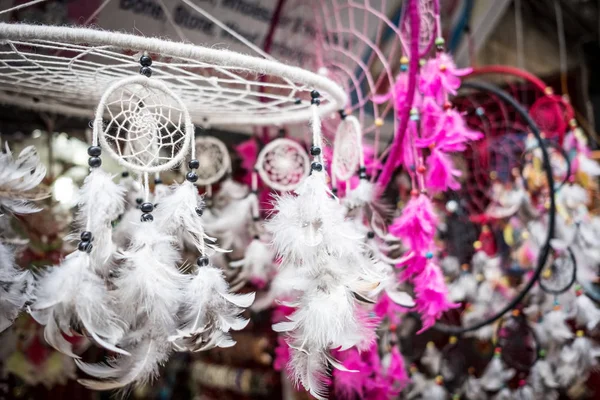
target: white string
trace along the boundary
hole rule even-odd
[[[216,18],[211,15],[207,12],[189,0],[182,0],[183,4],[184,3],[194,10],[210,20],[222,29],[224,30],[237,39],[242,43],[247,46],[258,54],[269,60],[275,60],[275,58],[270,55],[236,32]]]
[[[0,15],[14,11],[34,5],[40,3],[47,1],[48,0],[34,0],[27,3],[21,4],[17,6],[8,9],[2,10],[0,11]]]
[[[560,69],[562,74],[566,74],[567,70],[567,59],[566,50],[565,35],[563,19],[562,10],[559,0],[554,0],[554,6],[556,15],[557,29],[559,45],[559,61]]]
[[[520,69],[525,70],[524,49],[523,26],[522,13],[521,0],[515,0],[514,6],[515,8],[515,26],[516,36],[517,58],[517,65]]]
[[[83,24],[85,26],[87,26],[103,9],[113,0],[104,0],[104,1],[91,15]]]
[[[168,21],[172,26],[175,30],[179,37],[183,42],[188,41],[185,35],[181,29],[175,22],[170,11],[166,5],[165,4],[163,0],[158,0],[162,9],[164,12]]]
[[[311,105],[312,116],[311,120],[312,132],[312,138],[313,146],[317,147],[321,149],[321,151],[319,155],[314,158],[323,165],[323,169],[325,169],[325,164],[322,137],[322,132],[321,119],[319,113],[318,105],[316,103]]]
[[[144,172],[143,175],[144,184],[145,202],[149,202],[150,197],[149,180],[149,174],[146,172]]]
[[[0,61],[4,65],[0,73],[0,92],[10,92],[9,101],[40,110],[76,113],[78,109],[88,110],[95,107],[103,92],[115,81],[139,72],[139,58],[131,55],[145,53],[163,55],[153,60],[153,76],[165,82],[185,103],[195,121],[204,125],[266,125],[304,122],[310,119],[311,112],[308,101],[296,102],[296,98],[306,98],[311,89],[317,89],[321,94],[320,114],[324,115],[345,107],[347,97],[344,91],[328,78],[302,69],[277,62],[232,52],[151,38],[84,28],[73,28],[0,23]]]

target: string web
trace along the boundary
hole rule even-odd
[[[161,82],[138,76],[116,83],[107,90],[100,101],[96,113],[94,135],[110,155],[122,165],[136,171],[145,172],[158,172],[174,166],[184,158],[193,132],[185,106],[177,96],[165,87]]]
[[[210,185],[221,179],[226,173],[230,171],[231,163],[228,150],[223,142],[214,137],[198,137],[195,142],[196,150],[196,155],[199,162],[199,167],[196,171],[198,178],[197,184],[202,185]]]
[[[152,79],[159,79],[166,83],[186,105],[194,122],[203,125],[226,125],[294,123],[309,120],[310,92],[316,88],[321,94],[321,113],[326,114],[343,107],[346,101],[343,91],[329,80],[316,74],[271,60],[248,56],[233,52],[138,36],[89,29],[19,24],[0,24],[0,101],[40,110],[53,111],[74,115],[89,116],[106,88],[119,79],[139,74],[139,58],[145,51],[153,58]]]
[[[276,41],[293,43],[295,47],[303,49],[306,53],[294,60],[299,66],[319,73],[343,87],[349,98],[349,102],[345,109],[346,113],[354,115],[359,120],[365,140],[374,144],[375,148],[381,147],[382,138],[387,138],[394,134],[397,128],[395,101],[391,100],[381,105],[374,104],[372,100],[373,96],[387,93],[394,83],[397,72],[391,65],[397,65],[403,52],[398,23],[388,16],[400,13],[402,3],[387,0],[353,1],[332,0],[316,1],[290,0],[285,3],[282,16],[291,19],[298,15],[314,15],[313,24],[299,33],[285,27],[278,27],[274,37]],[[333,141],[334,134],[340,121],[339,117],[322,119],[323,132],[329,141]]]
[[[283,191],[293,190],[308,175],[310,168],[310,161],[306,152],[303,147],[296,142],[289,139],[279,138],[268,143],[259,154],[256,164],[256,169],[263,182],[274,190]]]
[[[353,117],[348,117],[343,121],[339,125],[335,135],[333,156],[332,163],[332,171],[336,178],[344,181],[350,179],[357,171],[360,165],[360,152],[362,149],[360,127],[358,123],[354,124],[349,120]]]

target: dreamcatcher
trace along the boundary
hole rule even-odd
[[[194,184],[212,184],[228,170],[229,159],[219,142],[204,139],[194,143],[194,129],[188,108],[195,109],[198,99],[187,96],[186,87],[171,82],[165,72],[173,65],[149,54],[170,53],[170,61],[180,52],[185,52],[188,64],[195,53],[202,59],[205,49],[170,43],[144,42],[144,38],[73,28],[66,31],[22,25],[3,25],[6,46],[29,62],[44,66],[44,50],[34,54],[30,49],[42,46],[43,40],[54,38],[55,50],[70,49],[55,58],[65,62],[65,78],[76,77],[72,85],[60,88],[66,93],[75,93],[89,73],[86,57],[95,52],[100,58],[106,55],[102,47],[92,47],[107,39],[112,44],[111,55],[124,61],[126,65],[106,70],[126,72],[128,68],[137,69],[140,75],[122,78],[118,72],[94,77],[94,85],[109,86],[100,96],[91,95],[85,98],[99,99],[93,126],[92,146],[88,149],[90,173],[81,189],[78,220],[80,232],[77,251],[67,256],[60,266],[49,269],[39,276],[34,301],[29,308],[30,313],[45,326],[45,338],[53,347],[74,358],[83,371],[97,380],[85,379],[80,382],[94,389],[112,389],[145,382],[155,376],[172,351],[198,351],[234,345],[228,331],[243,329],[248,321],[238,315],[253,302],[254,294],[232,295],[221,271],[211,265],[210,255],[219,250],[205,233],[201,222],[205,207]],[[96,344],[118,354],[106,364],[88,364],[80,360],[65,337],[75,334],[87,336]],[[68,104],[70,97],[53,98],[54,70],[47,70],[46,76],[39,71],[29,74],[30,79],[46,79],[45,93],[36,92],[43,100],[39,107],[56,107],[64,111],[74,109],[75,103]],[[160,197],[151,191],[150,174],[155,174],[155,185],[161,185],[160,173],[177,166],[188,159],[184,183],[162,190]],[[112,176],[101,169],[103,151],[124,167],[141,185],[129,185],[125,173],[123,185],[115,183]],[[310,79],[324,83],[322,99],[324,108],[337,106],[326,88],[330,81],[309,73]],[[183,268],[186,263],[180,256],[184,246],[191,248],[197,255],[196,266]],[[125,45],[147,49],[138,54],[138,67],[127,54]],[[20,101],[25,104],[33,87],[23,82]],[[273,72],[281,69],[280,64],[265,60]],[[303,114],[293,99],[295,112],[292,120]],[[247,76],[248,59],[242,57],[243,73]],[[229,74],[230,79],[237,67],[228,61]],[[283,103],[278,101],[276,107],[280,118]],[[120,229],[120,235],[113,237],[113,225]],[[210,78],[211,87],[218,83],[218,78]],[[136,199],[129,209],[126,198]],[[296,96],[302,88],[296,86],[292,91]],[[126,214],[137,215],[137,219],[122,217]],[[302,80],[303,70],[293,78]],[[201,150],[200,158],[196,158],[197,145]],[[232,107],[223,106],[221,112]]]

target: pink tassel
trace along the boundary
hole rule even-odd
[[[414,281],[414,288],[416,299],[416,308],[421,315],[423,327],[417,334],[421,333],[433,326],[435,322],[444,312],[460,306],[449,301],[447,289],[441,269],[431,261],[428,261],[422,273],[415,277]]]
[[[451,157],[437,149],[433,149],[427,160],[428,166],[426,180],[426,186],[436,192],[443,192],[449,189],[453,190],[457,190],[460,188],[460,184],[455,178],[462,175],[461,171],[454,168],[454,164]]]
[[[399,305],[392,301],[386,293],[383,293],[378,300],[373,310],[376,315],[381,319],[386,318],[388,319],[391,325],[398,325],[401,320],[401,315],[409,311],[409,310]]]
[[[445,152],[461,152],[467,149],[466,144],[470,141],[476,141],[483,137],[482,133],[469,129],[466,124],[462,115],[455,110],[447,110],[440,118],[436,127],[433,135],[427,136],[416,141],[417,147],[424,148],[428,147],[430,148],[434,147]]]
[[[421,254],[428,251],[433,241],[436,230],[438,219],[433,210],[431,200],[425,194],[421,194],[416,197],[412,197],[404,209],[402,215],[395,219],[393,223],[389,228],[390,233],[404,241],[411,249],[416,254]]]
[[[343,400],[352,400],[358,398],[364,398],[364,387],[366,382],[374,371],[368,363],[363,361],[359,352],[354,348],[337,354],[343,355],[342,363],[345,368],[349,370],[359,372],[348,372],[334,368],[333,375],[336,397]]]
[[[387,373],[388,379],[392,382],[393,386],[399,390],[403,388],[408,384],[410,380],[408,375],[404,364],[404,360],[397,346],[393,346],[391,353],[391,358]]]
[[[461,69],[457,68],[451,56],[444,53],[435,58],[428,60],[421,70],[419,85],[419,89],[426,97],[430,96],[435,98],[440,103],[444,103],[446,93],[455,95],[457,90],[460,86],[461,82],[460,77],[470,74],[473,68],[467,68]]]

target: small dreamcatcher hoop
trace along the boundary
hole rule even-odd
[[[281,191],[289,191],[295,189],[306,176],[308,176],[310,169],[310,161],[306,152],[299,144],[289,139],[279,138],[268,143],[258,155],[256,165],[256,169],[263,182],[274,190]]]
[[[206,136],[196,138],[195,142],[196,154],[199,163],[199,167],[196,172],[198,176],[197,184],[205,186],[211,185],[217,182],[231,170],[231,162],[228,150],[224,143],[215,137]]]
[[[418,36],[419,44],[419,56],[424,57],[429,53],[435,41],[437,28],[439,23],[438,18],[439,7],[438,0],[418,0],[418,16],[420,19],[420,27]],[[408,45],[412,39],[410,23],[408,14],[405,10],[401,24],[401,37],[404,44],[404,48],[409,49]]]
[[[126,168],[139,173],[156,173],[170,169],[177,165],[186,157],[194,130],[189,113],[180,98],[160,80],[141,76],[135,76],[116,82],[106,90],[100,101],[96,110],[93,133],[93,146],[100,144],[110,157]],[[107,123],[102,119],[107,116]]]
[[[539,282],[540,287],[544,292],[555,295],[561,294],[567,291],[575,283],[577,276],[577,265],[575,256],[572,250],[568,246],[565,251],[561,252],[557,257],[550,257],[549,263],[541,274]]]
[[[364,165],[364,155],[362,151],[362,137],[360,124],[357,118],[352,116],[348,116],[341,121],[336,132],[331,166],[332,172],[332,179],[336,178],[343,181],[350,179],[357,171],[359,167]]]

